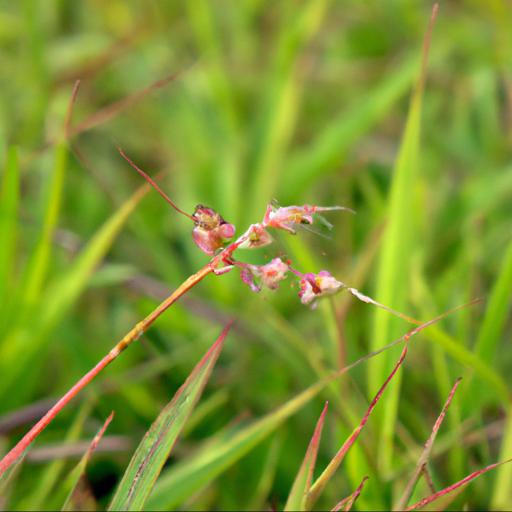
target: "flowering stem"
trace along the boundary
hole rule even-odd
[[[159,316],[183,295],[210,273],[213,272],[213,266],[209,263],[186,280],[168,297],[144,319],[138,323],[88,372],[65,393],[11,450],[0,460],[0,476],[17,460],[35,439],[50,423],[62,409],[108,365],[118,357],[128,346],[141,337]]]

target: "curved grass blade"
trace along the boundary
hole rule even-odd
[[[323,490],[338,468],[349,450],[356,441],[367,422],[373,410],[379,401],[388,385],[395,375],[402,364],[406,356],[408,347],[407,342],[403,349],[400,358],[391,372],[376,394],[361,421],[319,477],[311,487],[307,500],[307,509],[312,508]]]
[[[162,411],[142,440],[135,452],[112,500],[109,510],[141,510],[151,491],[176,441],[200,396],[222,349],[224,340],[232,324],[228,324],[224,329],[214,344],[193,370],[185,382],[177,392],[172,400]]]
[[[106,420],[93,439],[87,450],[77,465],[68,476],[59,489],[59,493],[67,493],[67,497],[61,510],[85,510],[81,507],[82,501],[82,491],[86,486],[86,479],[85,474],[86,468],[93,454],[105,432],[114,417],[113,411]]]
[[[311,484],[317,456],[326,413],[328,406],[327,401],[317,423],[301,467],[295,479],[284,509],[286,511],[301,510],[305,510],[306,504],[306,500]]]
[[[411,255],[413,248],[413,216],[414,207],[413,194],[418,172],[422,102],[429,53],[430,39],[437,12],[437,4],[435,4],[423,44],[422,62],[415,88],[412,95],[404,133],[394,169],[388,204],[388,218],[379,259],[375,296],[378,301],[400,311],[405,309],[408,286],[407,281]],[[380,470],[385,474],[391,471],[393,463],[393,439],[395,427],[401,378],[397,377],[384,401],[384,406],[380,414],[379,449],[381,454],[379,458]],[[371,349],[378,349],[390,338],[394,338],[400,326],[399,321],[392,318],[382,310],[375,310]],[[370,363],[368,370],[368,387],[370,395],[374,394],[388,373],[392,363],[388,356]]]
[[[369,477],[365,476],[359,485],[354,492],[336,504],[330,512],[337,512],[342,510],[345,511],[349,511],[361,493],[364,486]]]
[[[209,483],[274,431],[289,417],[299,410],[316,396],[319,392],[336,379],[362,363],[407,340],[418,333],[443,319],[447,316],[475,303],[473,301],[448,311],[412,330],[383,347],[362,357],[340,370],[311,386],[272,412],[248,426],[237,432],[220,440],[216,439],[211,443],[207,443],[204,449],[168,470],[160,478],[147,502],[145,510],[165,510],[172,509]]]
[[[416,510],[425,506],[444,496],[445,496],[454,491],[462,486],[467,484],[481,475],[493,469],[505,464],[512,462],[512,458],[504,461],[492,464],[484,468],[474,472],[457,482],[419,501],[404,510],[409,511]]]
[[[394,510],[404,510],[414,490],[416,483],[426,467],[435,439],[456,391],[462,379],[458,378],[452,388],[439,416],[434,425],[431,433],[425,445],[414,472],[411,478],[408,482],[402,496],[394,508]]]

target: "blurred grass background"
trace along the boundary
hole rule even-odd
[[[142,181],[114,150],[118,144],[147,172],[165,171],[159,182],[180,207],[191,212],[198,202],[213,207],[242,232],[249,223],[259,221],[272,198],[283,204],[339,204],[356,209],[357,215],[331,214],[334,229],[325,238],[305,231],[298,237],[279,237],[278,244],[246,256],[253,261],[266,261],[276,253],[287,254],[302,271],[330,270],[338,278],[394,308],[424,320],[478,296],[486,302],[457,314],[415,338],[399,384],[396,380],[318,505],[329,507],[371,476],[356,508],[388,509],[400,494],[452,384],[460,374],[465,378],[435,445],[431,469],[438,489],[489,463],[512,456],[510,309],[512,290],[512,165],[509,154],[512,147],[512,11],[505,0],[442,2],[433,38],[422,106],[408,116],[409,101],[419,69],[421,46],[432,3],[403,0],[368,2],[226,0],[174,2],[24,0],[0,3],[0,153],[3,159],[0,204],[0,451],[9,448],[38,416],[162,298],[207,261],[192,243],[189,224],[152,192],[138,204],[125,203]],[[9,506],[19,509],[51,507],[52,490],[80,454],[79,440],[90,439],[112,408],[117,412],[100,453],[94,456],[87,475],[99,503],[105,506],[138,441],[230,317],[237,320],[205,393],[161,478],[171,479],[188,460],[199,460],[241,428],[284,403],[323,376],[403,334],[411,326],[344,295],[312,312],[299,304],[296,288],[286,285],[277,293],[254,295],[234,273],[206,280],[168,313],[66,410],[36,442],[16,481]],[[397,348],[350,373],[272,431],[249,451],[233,457],[219,470],[206,472],[201,483],[175,504],[190,509],[256,509],[283,506],[325,399],[331,402],[317,464],[323,468],[359,420],[399,353]],[[512,470],[507,465],[471,484],[450,506],[454,508],[504,508],[512,502]],[[74,80],[82,80],[73,115],[74,134],[69,144],[63,137],[63,125]],[[415,495],[418,499],[430,492],[421,481]]]

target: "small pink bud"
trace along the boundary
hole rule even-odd
[[[316,300],[321,297],[334,294],[341,290],[344,286],[344,284],[336,279],[327,271],[322,271],[317,274],[309,273],[303,275],[300,281],[300,286],[299,297],[301,298],[301,302],[306,305],[311,304],[314,308],[316,305]]]
[[[235,226],[227,222],[216,212],[212,209],[202,205],[198,205],[192,217],[195,223],[192,233],[193,239],[197,246],[204,252],[209,255],[214,255],[218,249],[222,248],[226,242],[234,236],[235,232]]]
[[[249,249],[261,247],[271,244],[273,240],[271,236],[262,224],[252,224],[242,238],[244,239],[237,247],[244,249]]]

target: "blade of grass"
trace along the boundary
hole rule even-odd
[[[491,499],[491,509],[504,510],[512,503],[512,465],[504,465],[498,468],[494,484]],[[500,458],[503,460],[512,454],[512,407],[509,406],[507,415],[507,419],[503,434],[500,451]]]
[[[50,188],[50,192],[46,202],[46,210],[44,216],[42,230],[34,252],[28,264],[26,281],[23,288],[23,298],[25,305],[29,307],[37,302],[47,273],[48,265],[51,257],[53,233],[56,227],[61,203],[64,180],[68,159],[68,150],[66,142],[59,142],[55,148],[55,160]]]
[[[502,262],[501,269],[491,291],[484,316],[474,349],[474,353],[481,361],[491,365],[496,361],[498,347],[505,324],[509,315],[510,307],[512,303],[512,242],[510,242],[507,248]],[[475,398],[481,396],[485,390],[477,389],[477,384],[473,381],[467,390],[465,402],[466,408],[474,408]]]
[[[55,506],[48,506],[48,500],[54,490],[56,484],[66,464],[66,460],[62,459],[58,459],[50,463],[38,480],[33,491],[27,496],[27,500],[20,503],[22,509],[29,510],[55,510],[62,502],[55,503]],[[90,413],[92,406],[92,401],[86,401],[80,409],[69,429],[65,437],[65,442],[72,442],[78,440],[83,427],[84,422]]]
[[[349,511],[359,496],[368,478],[366,475],[354,492],[336,504],[330,512],[337,512],[342,510]]]
[[[406,511],[416,510],[425,506],[461,487],[469,483],[476,478],[499,466],[512,462],[512,458],[504,461],[492,464],[484,468],[474,472],[457,482],[419,501],[405,509]]]
[[[325,130],[321,132],[307,149],[300,150],[291,157],[282,174],[282,182],[280,186],[280,198],[284,201],[292,201],[296,198],[303,196],[313,183],[328,172],[334,172],[340,168],[340,164],[356,142],[360,138],[386,115],[398,99],[405,94],[417,72],[418,60],[417,55],[406,57],[399,67],[385,74],[385,78],[363,97],[341,113]]]
[[[68,476],[58,489],[58,494],[67,496],[61,510],[82,510],[80,504],[82,499],[80,495],[86,481],[85,470],[95,450],[114,416],[113,411],[106,420],[93,439],[87,450],[77,465]]]
[[[413,194],[418,172],[422,102],[424,86],[426,77],[430,39],[438,8],[435,3],[423,44],[422,62],[417,81],[412,95],[404,133],[394,170],[388,205],[387,223],[380,254],[375,295],[378,301],[402,312],[407,304],[407,278],[410,267],[410,257],[413,247],[413,216],[414,209]],[[384,401],[379,431],[379,467],[383,474],[390,473],[393,463],[393,441],[401,380],[399,376],[393,383]],[[382,346],[386,340],[395,336],[400,323],[381,310],[376,310],[374,316],[372,343],[372,350]],[[368,370],[368,393],[373,394],[388,373],[391,365],[389,356],[370,363]]]
[[[435,439],[456,391],[462,379],[458,378],[452,388],[440,414],[437,419],[433,427],[431,434],[425,444],[424,449],[419,459],[413,474],[408,482],[404,491],[394,508],[394,510],[404,510],[406,507],[414,490],[414,488],[422,473],[426,467]]]
[[[2,180],[0,192],[0,292],[0,301],[4,304],[4,297],[14,274],[14,269],[17,233],[17,218],[19,205],[20,185],[20,174],[18,160],[18,149],[14,146],[10,146],[8,149]]]
[[[51,340],[49,334],[67,313],[85,287],[98,264],[105,255],[128,218],[142,198],[149,190],[149,186],[143,186],[114,213],[96,233],[68,270],[59,276],[49,287],[41,299],[45,306],[38,313],[27,328],[14,331],[4,342],[0,348],[0,373],[2,377],[0,384],[0,393],[7,398],[11,387],[16,386],[19,394],[24,374]]]
[[[311,509],[314,505],[327,484],[331,479],[344,459],[347,453],[356,441],[367,422],[372,412],[382,396],[386,388],[402,364],[407,354],[407,340],[400,357],[394,368],[381,386],[377,393],[372,400],[366,412],[361,421],[330,462],[322,473],[311,487],[307,499],[307,508]]]
[[[300,469],[296,476],[284,508],[285,511],[302,510],[306,510],[306,500],[311,484],[323,428],[328,406],[328,401],[326,403],[316,425],[315,429]]]
[[[272,412],[236,433],[221,441],[206,445],[205,449],[188,458],[164,473],[156,484],[146,504],[146,510],[157,510],[173,508],[194,493],[201,489],[248,452],[271,433],[289,417],[299,410],[316,396],[322,389],[345,373],[364,362],[401,343],[443,319],[447,316],[464,308],[472,305],[477,301],[454,308],[406,333],[387,345],[358,359],[354,362],[333,374],[319,381]]]
[[[216,341],[190,374],[185,382],[177,392],[172,400],[162,411],[146,434],[136,450],[111,502],[108,510],[141,510],[149,495],[175,443],[195,405],[199,399],[222,349],[225,338],[231,325],[230,323],[222,332]]]
[[[18,475],[21,470],[24,459],[24,457],[20,457],[15,464],[10,467],[8,471],[0,475],[0,510],[10,510],[8,509],[10,495],[13,489],[16,479]]]

